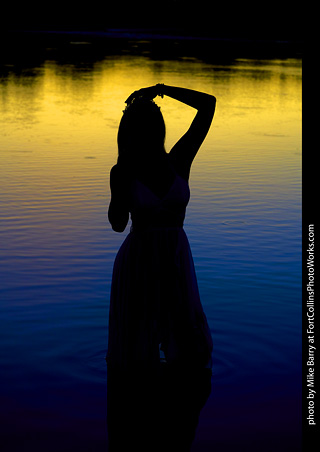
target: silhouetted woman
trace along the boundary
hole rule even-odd
[[[127,105],[119,126],[118,137],[119,160],[110,173],[111,199],[108,216],[113,229],[119,233],[125,230],[131,213],[132,226],[115,259],[111,290],[107,362],[108,366],[108,425],[110,452],[126,450],[152,451],[165,450],[188,451],[193,441],[200,411],[210,394],[212,341],[206,318],[201,305],[193,261],[188,240],[183,228],[186,207],[190,197],[188,182],[192,162],[209,130],[215,110],[215,96],[187,89],[159,84],[133,92],[126,101]],[[197,113],[189,129],[167,154],[165,150],[165,125],[160,108],[152,101],[157,95],[168,96],[196,109]]]

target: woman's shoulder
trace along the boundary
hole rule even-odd
[[[120,178],[121,172],[121,171],[118,165],[116,164],[111,168],[110,173],[110,184],[111,186],[116,185]]]
[[[111,169],[110,172],[110,179],[114,179],[123,178],[124,176],[129,177],[130,175],[130,169],[127,165],[123,164],[116,163]]]

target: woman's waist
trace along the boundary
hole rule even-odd
[[[155,212],[151,211],[145,212],[141,211],[139,212],[131,212],[132,227],[135,229],[143,229],[166,228],[182,228],[184,221],[184,211],[183,213],[175,211],[169,211]]]
[[[152,222],[140,221],[134,220],[136,221],[132,221],[132,226],[131,224],[130,232],[146,231],[169,230],[183,229],[183,222],[182,220],[178,221],[160,221]]]

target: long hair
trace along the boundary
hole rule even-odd
[[[151,158],[160,152],[164,152],[165,130],[165,123],[159,106],[151,100],[147,100],[142,98],[138,98],[129,105],[125,109],[119,125],[118,136],[118,155],[121,160],[134,163],[147,156]]]

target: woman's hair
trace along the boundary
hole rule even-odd
[[[160,151],[164,151],[165,129],[165,123],[159,106],[151,100],[147,100],[139,97],[127,106],[121,119],[118,132],[118,147],[119,157],[131,160],[137,158],[141,157],[147,152],[151,154]]]

